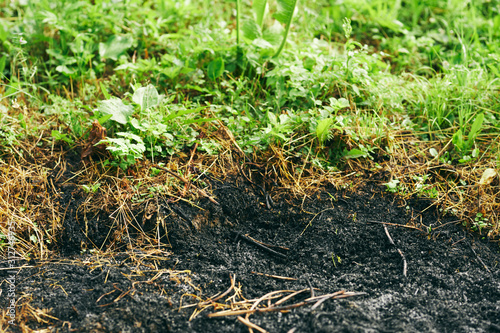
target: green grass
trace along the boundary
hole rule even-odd
[[[474,219],[481,213],[481,227],[499,233],[500,225],[494,212],[499,203],[494,188],[489,189],[489,204],[466,213],[473,200],[462,197],[463,205],[455,205],[448,193],[463,191],[473,198],[472,189],[486,167],[499,169],[500,86],[500,4],[495,1],[393,0],[303,1],[253,1],[214,2],[202,1],[60,1],[35,0],[31,1],[4,1],[0,9],[0,159],[24,158],[23,142],[30,141],[41,147],[57,145],[77,150],[88,138],[93,121],[98,120],[107,130],[106,144],[110,155],[104,166],[126,170],[141,160],[163,162],[184,152],[195,144],[199,151],[214,156],[225,149],[215,135],[222,125],[227,128],[245,153],[263,156],[277,146],[287,156],[297,160],[298,166],[291,176],[301,178],[304,169],[349,171],[355,165],[361,169],[386,170],[390,176],[386,181],[389,191],[435,198],[455,213],[467,217],[465,224],[474,227]],[[462,177],[430,176],[435,170],[446,166],[457,171]],[[414,170],[398,172],[414,163]],[[404,168],[391,169],[391,162]]]

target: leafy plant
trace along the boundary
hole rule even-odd
[[[393,193],[397,193],[400,189],[400,185],[399,187],[400,180],[396,179],[393,179],[388,182],[383,184],[387,187],[386,188],[387,191]]]
[[[265,50],[273,49],[277,41],[281,40],[277,49],[272,56],[276,58],[280,55],[285,45],[287,39],[293,16],[298,0],[277,0],[277,10],[272,17],[278,22],[285,25],[285,29],[283,33],[275,26],[263,31],[264,25],[264,17],[268,4],[267,0],[258,0],[253,2],[252,8],[254,15],[254,19],[247,17],[242,26],[240,20],[241,14],[240,15],[241,9],[240,0],[237,1],[237,43],[239,46],[240,36],[240,27],[242,27],[244,37],[252,44]]]
[[[146,149],[143,142],[142,138],[134,134],[126,132],[120,132],[115,134],[121,138],[108,138],[100,141],[98,144],[108,144],[107,149],[113,154],[114,160],[110,162],[113,165],[118,166],[124,170],[136,163],[136,159],[142,159],[144,153]]]
[[[477,137],[481,130],[484,119],[484,114],[482,113],[475,117],[475,119],[470,128],[469,132],[466,137],[462,129],[465,127],[464,121],[461,121],[460,127],[457,131],[453,136],[453,143],[459,152],[463,153],[467,153],[472,148]]]

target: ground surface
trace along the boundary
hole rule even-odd
[[[437,208],[425,200],[402,201],[383,192],[380,187],[368,185],[354,194],[329,188],[303,201],[274,195],[274,205],[270,208],[261,189],[239,178],[223,183],[212,183],[218,206],[206,199],[198,203],[203,211],[182,201],[175,203],[159,200],[156,212],[141,227],[154,232],[166,227],[171,248],[156,252],[125,249],[120,253],[101,255],[81,254],[82,226],[76,214],[83,200],[71,194],[72,188],[66,188],[61,200],[69,204],[59,250],[60,257],[45,263],[32,261],[18,273],[16,288],[19,314],[36,313],[42,322],[28,321],[29,328],[46,328],[57,331],[132,332],[248,332],[248,327],[233,316],[208,319],[207,314],[219,311],[233,302],[257,299],[272,291],[313,289],[316,296],[344,290],[364,294],[343,299],[328,299],[314,309],[312,303],[281,312],[255,313],[248,317],[251,322],[271,332],[500,332],[500,244],[472,237],[450,217],[440,217]],[[90,220],[87,233],[94,243],[104,243],[111,224],[104,213]],[[226,291],[230,286],[232,273],[238,293],[233,289],[216,303],[217,311],[209,302],[189,307]],[[265,243],[288,248],[274,248],[280,255],[253,244],[240,235],[246,235]],[[287,301],[282,305],[296,304],[312,296],[308,290]],[[403,274],[404,262],[398,250],[403,253],[407,266],[407,277]],[[383,221],[396,245],[391,244],[383,225]],[[149,221],[162,221],[158,230]],[[50,318],[37,309],[49,309]],[[189,320],[196,308],[203,311]],[[0,270],[0,277],[5,278],[6,270]],[[269,305],[266,299],[259,307]],[[273,277],[255,273],[280,276]]]

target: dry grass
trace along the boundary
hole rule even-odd
[[[212,197],[208,184],[202,181],[202,174],[221,180],[237,173],[257,185],[276,199],[291,195],[298,197],[312,195],[328,184],[354,191],[368,182],[384,188],[384,184],[392,180],[400,181],[394,189],[404,200],[414,197],[427,197],[445,213],[453,214],[465,225],[495,240],[499,234],[499,187],[498,176],[492,178],[490,184],[478,184],[485,169],[497,167],[491,163],[448,164],[428,154],[429,148],[433,148],[442,154],[448,145],[437,142],[424,142],[405,133],[394,133],[389,135],[384,147],[378,147],[383,154],[376,161],[371,159],[346,159],[341,171],[329,172],[320,169],[311,162],[319,152],[312,152],[304,158],[298,158],[291,152],[277,146],[270,146],[269,150],[259,155],[244,157],[229,130],[221,126],[213,135],[224,149],[218,156],[206,156],[193,150],[172,157],[159,169],[149,161],[140,161],[126,172],[108,167],[97,161],[70,165],[67,153],[59,152],[55,148],[37,150],[37,158],[32,162],[14,155],[7,158],[0,165],[0,209],[0,233],[8,235],[9,222],[14,222],[17,242],[14,246],[20,257],[44,259],[55,253],[68,207],[60,199],[63,194],[83,198],[76,211],[87,227],[87,221],[98,213],[108,216],[113,225],[105,241],[107,250],[118,250],[114,245],[127,240],[128,248],[141,247],[160,247],[163,241],[158,232],[146,234],[140,227],[150,221],[158,231],[165,221],[159,210],[162,202],[186,201],[194,205],[199,198],[206,197],[216,202],[217,198]],[[84,184],[88,188],[96,184],[100,185],[95,192],[83,190]],[[2,250],[4,256],[7,247],[4,239]],[[102,245],[98,250],[105,251]]]

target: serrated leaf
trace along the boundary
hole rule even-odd
[[[124,104],[121,99],[116,98],[112,98],[107,100],[101,101],[99,102],[98,109],[101,113],[111,115],[113,116],[110,119],[115,121],[121,124],[126,124],[130,115],[134,112],[133,106]]]
[[[99,54],[102,59],[106,59],[108,58],[116,61],[118,57],[133,45],[133,38],[127,36],[123,36],[113,35],[104,43],[99,43]]]
[[[316,128],[316,134],[321,144],[327,140],[328,138],[330,129],[333,122],[333,118],[327,118],[319,121]]]
[[[213,80],[214,80],[222,75],[224,71],[224,60],[221,58],[217,58],[209,63],[207,71],[208,71],[208,77]]]
[[[146,110],[159,104],[161,100],[161,96],[158,93],[156,89],[153,85],[149,84],[148,86],[139,88],[135,91],[132,97],[133,102],[141,106],[141,111]]]

